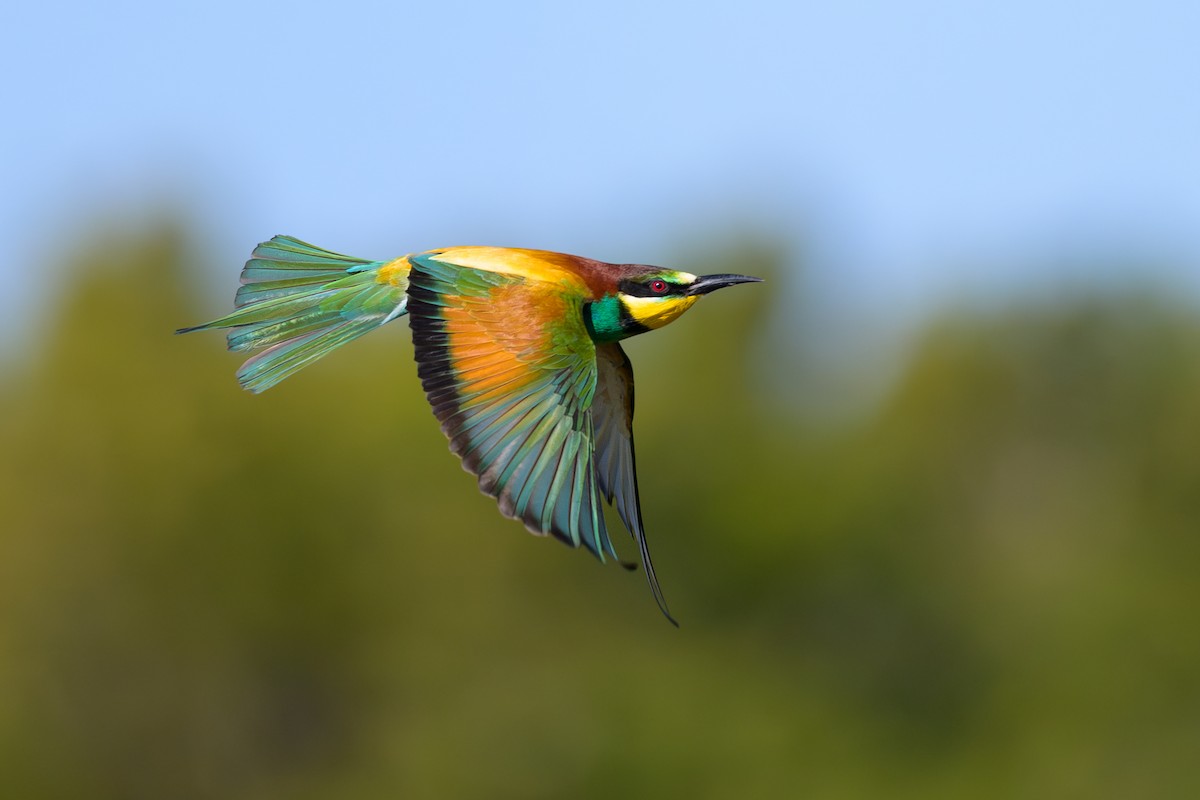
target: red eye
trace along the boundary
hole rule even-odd
[[[660,279],[652,280],[649,285],[650,290],[656,294],[663,294],[667,291],[668,287],[667,283]]]

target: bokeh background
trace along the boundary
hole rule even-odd
[[[19,798],[748,797],[1200,797],[1200,189],[1200,14],[1193,3],[516,3],[214,3],[45,3],[6,10],[1,52],[7,110],[0,141],[0,795]],[[171,330],[225,313],[248,250],[277,232],[369,258],[468,242],[537,247],[706,272],[746,271],[770,282],[715,295],[669,329],[627,344],[638,374],[638,448],[645,516],[660,576],[681,629],[661,619],[642,580],[504,521],[448,452],[418,386],[403,322],[372,335],[257,398],[239,391],[220,336],[172,337]]]

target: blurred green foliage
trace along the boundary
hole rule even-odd
[[[759,366],[797,363],[794,345],[766,334],[781,293],[772,284],[723,293],[665,331],[628,344],[638,375],[638,438],[644,511],[660,574],[682,630],[660,617],[641,578],[533,536],[500,516],[448,452],[416,381],[404,324],[390,326],[258,398],[239,391],[218,337],[169,335],[222,309],[197,306],[180,230],[85,243],[47,338],[0,383],[0,790],[9,798],[772,797],[1200,797],[1200,538],[1200,318],[1162,299],[1117,295],[946,316],[928,326],[890,394],[868,417],[834,429],[766,387]],[[768,251],[737,271],[779,275]]]

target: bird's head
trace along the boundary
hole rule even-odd
[[[760,278],[735,274],[719,274],[700,276],[685,272],[668,270],[657,267],[634,265],[623,265],[614,290],[585,306],[585,320],[592,337],[598,341],[615,341],[662,327],[678,318],[703,295],[724,287],[747,282],[760,282]]]

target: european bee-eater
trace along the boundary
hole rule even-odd
[[[536,535],[551,534],[573,548],[582,544],[602,561],[606,553],[616,558],[602,514],[601,496],[615,508],[637,543],[649,585],[663,614],[674,624],[652,566],[644,531],[636,478],[632,427],[634,388],[632,367],[618,341],[669,324],[711,290],[761,279],[737,274],[700,275],[643,265],[613,264],[554,252],[493,247],[454,247],[375,262],[334,253],[284,235],[258,245],[243,270],[234,313],[178,333],[227,327],[230,351],[258,351],[236,373],[243,388],[261,393],[339,346],[402,316],[409,315],[419,378],[451,447],[484,493],[497,499],[502,515],[519,519]]]

